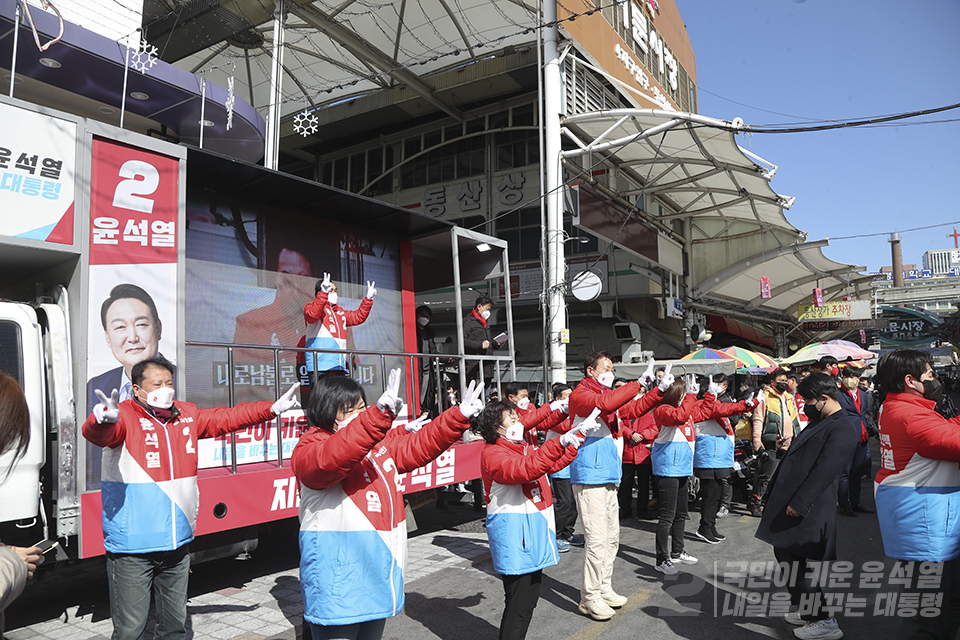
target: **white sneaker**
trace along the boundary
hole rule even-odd
[[[838,640],[843,638],[843,634],[834,618],[816,621],[794,629],[794,635],[801,640]]]
[[[790,612],[784,615],[784,621],[791,625],[802,626],[808,623],[801,618],[799,611],[794,612]]]
[[[603,601],[609,606],[613,608],[620,608],[628,602],[628,598],[611,591],[611,592],[601,594]]]
[[[670,558],[672,562],[678,562],[684,564],[698,564],[698,559],[690,555],[684,551],[685,552],[681,552],[679,556]]]
[[[584,603],[580,603],[578,608],[580,612],[591,617],[592,619],[600,621],[607,621],[615,615],[615,611],[602,599],[588,601]]]
[[[718,511],[717,516],[718,518],[722,518],[728,516],[730,512],[728,508],[726,507],[721,507]]]
[[[670,560],[666,560],[656,566],[656,570],[666,575],[675,575],[679,573],[679,570],[674,566]]]

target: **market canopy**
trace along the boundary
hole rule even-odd
[[[783,211],[791,206],[795,199],[777,194],[769,185],[778,167],[740,148],[735,139],[736,124],[695,114],[653,109],[618,109],[565,116],[562,120],[565,135],[577,146],[561,153],[565,159],[588,157],[609,159],[622,171],[631,174],[646,196],[654,196],[669,204],[672,211],[663,215],[646,214],[653,220],[670,225],[673,220],[690,219],[695,235],[700,242],[718,242],[762,231],[781,231],[789,240],[801,234],[784,216]],[[619,191],[625,197],[637,196],[638,189]]]
[[[864,267],[844,264],[832,260],[823,255],[822,248],[828,245],[828,239],[783,246],[733,264],[694,287],[690,294],[695,299],[706,299],[735,306],[748,311],[769,312],[796,318],[798,303],[811,301],[813,288],[820,287],[825,301],[841,295],[865,295],[874,276],[858,274]],[[769,278],[770,298],[764,298],[761,293],[761,277]]]

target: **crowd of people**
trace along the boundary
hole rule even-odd
[[[876,504],[886,555],[905,563],[943,563],[943,615],[904,619],[899,637],[954,638],[960,623],[960,430],[934,409],[943,392],[926,353],[901,350],[885,355],[878,364],[876,390],[860,369],[825,358],[806,371],[773,370],[756,387],[750,378],[674,376],[669,365],[658,370],[653,359],[636,381],[615,377],[613,355],[599,350],[586,357],[578,385],[555,384],[549,400],[537,408],[524,383],[505,384],[502,399],[487,397],[488,372],[479,360],[463,399],[452,398],[446,409],[397,425],[402,406],[400,369],[390,371],[383,394],[369,406],[363,387],[345,374],[342,358],[321,374],[316,360],[303,407],[310,426],[294,449],[291,464],[300,486],[300,577],[304,602],[304,635],[316,639],[381,638],[387,620],[403,608],[407,529],[398,476],[424,466],[469,434],[484,441],[479,466],[492,564],[503,580],[504,602],[500,638],[524,639],[539,597],[543,571],[573,546],[583,546],[579,611],[597,621],[610,620],[628,600],[613,589],[613,572],[623,518],[656,518],[656,570],[668,577],[699,561],[685,547],[690,498],[700,499],[700,518],[692,538],[712,546],[725,542],[717,522],[732,511],[737,487],[748,513],[760,517],[756,537],[772,545],[774,558],[792,572],[788,588],[794,609],[785,616],[799,639],[842,638],[837,621],[825,614],[822,589],[807,579],[809,563],[836,559],[836,517],[875,513],[861,500],[860,479],[873,473],[868,438],[879,435],[882,460],[876,479]],[[206,410],[174,398],[174,366],[158,354],[131,367],[129,399],[95,388],[98,401],[81,429],[86,440],[102,448],[103,526],[114,640],[138,640],[144,634],[152,593],[157,607],[155,638],[185,638],[189,543],[194,536],[198,506],[196,442],[271,419],[299,406],[296,383],[276,400]],[[357,324],[371,311],[374,284],[354,318],[336,307],[336,287],[328,276],[317,283],[316,296],[304,309],[306,326]],[[23,451],[30,436],[22,426],[26,414],[7,376],[0,376],[1,450]],[[3,606],[15,595],[38,562],[39,549],[0,548]],[[490,299],[480,297],[472,311],[471,346],[485,354],[496,347],[489,334]],[[418,324],[425,336],[430,314],[417,309]],[[583,535],[574,535],[578,517]]]

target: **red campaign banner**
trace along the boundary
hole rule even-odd
[[[761,299],[767,299],[771,298],[771,291],[769,279],[767,276],[760,276]]]
[[[824,307],[824,303],[822,293],[822,288],[814,288],[813,292],[814,300],[815,307],[820,308]]]
[[[92,151],[91,196],[90,265],[177,263],[176,235],[178,211],[178,195],[179,161],[174,158],[100,139],[94,138]]]

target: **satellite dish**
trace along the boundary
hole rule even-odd
[[[570,284],[571,293],[580,301],[592,301],[598,298],[602,289],[602,282],[599,276],[595,273],[591,271],[583,271],[573,278]]]

